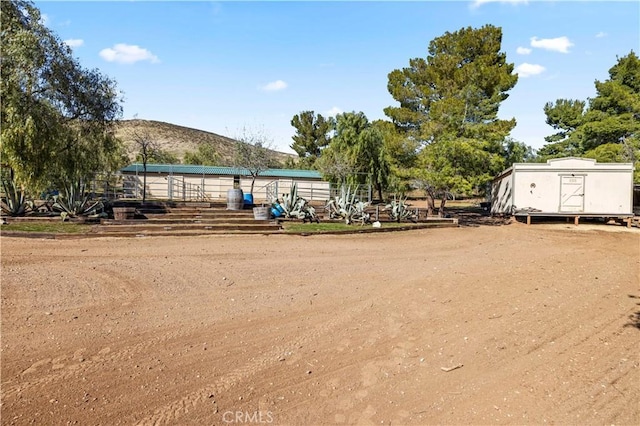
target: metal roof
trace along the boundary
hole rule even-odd
[[[246,176],[250,175],[248,169],[232,167],[171,164],[157,164],[147,164],[147,173],[177,174],[214,175],[233,176],[237,175]],[[323,178],[318,171],[312,170],[289,169],[270,169],[260,172],[258,176],[271,177],[294,178],[319,179]],[[144,169],[142,163],[134,163],[119,170],[125,173],[142,173]]]

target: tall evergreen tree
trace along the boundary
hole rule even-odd
[[[544,139],[549,142],[538,151],[539,160],[543,161],[549,158],[572,156],[584,156],[604,162],[632,162],[637,163],[640,158],[640,60],[633,50],[628,55],[617,59],[617,63],[609,70],[609,79],[602,82],[595,80],[596,96],[587,101],[558,99],[555,103],[546,103],[544,110],[549,124],[559,132]],[[636,172],[636,181],[640,181],[640,173]]]
[[[415,175],[426,181],[424,186],[430,189],[431,207],[436,196],[441,199],[440,211],[442,215],[448,193],[469,194],[481,191],[486,181],[506,164],[502,155],[506,138],[515,125],[515,119],[501,121],[497,116],[500,103],[508,97],[507,92],[515,86],[518,78],[513,72],[514,66],[506,61],[506,54],[501,51],[502,30],[489,24],[479,29],[468,27],[452,33],[448,32],[430,42],[427,57],[411,59],[407,68],[392,71],[389,75],[388,90],[400,106],[385,108],[385,114],[390,117],[398,129],[420,145],[419,162],[421,166]]]
[[[320,156],[322,151],[329,143],[331,139],[330,133],[334,130],[334,120],[330,117],[326,118],[319,114],[315,115],[314,111],[304,111],[292,117],[291,125],[296,128],[296,133],[292,138],[295,142],[290,146],[298,155],[300,160],[298,166],[302,168],[313,168],[316,161]]]

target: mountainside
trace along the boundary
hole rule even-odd
[[[174,155],[182,161],[186,152],[197,150],[198,145],[203,143],[212,144],[220,156],[222,164],[232,164],[236,140],[214,133],[176,125],[169,123],[150,120],[132,119],[134,120],[121,120],[116,125],[116,136],[124,142],[128,150],[130,159],[134,161],[137,153],[132,141],[132,132],[142,135],[157,143],[161,149]],[[294,154],[285,153],[274,151],[275,157],[282,162],[290,157],[297,158]]]

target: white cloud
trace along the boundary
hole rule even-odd
[[[288,87],[287,83],[282,80],[277,80],[272,82],[271,82],[261,87],[262,90],[265,91],[270,92],[283,90],[287,88]]]
[[[602,31],[598,33],[597,33],[595,37],[598,38],[603,38],[607,36],[608,34],[606,32],[602,32]]]
[[[527,55],[531,53],[532,49],[524,47],[519,47],[516,49],[516,53],[522,55]]]
[[[529,0],[476,0],[472,2],[471,7],[473,9],[478,8],[481,6],[485,4],[492,3],[505,3],[517,5],[518,4],[527,4]]]
[[[338,114],[342,114],[343,112],[339,107],[335,106],[334,105],[331,109],[325,112],[325,115],[329,117],[334,117],[338,115]]]
[[[67,39],[69,40],[65,40],[64,43],[71,48],[79,47],[83,45],[84,44],[84,40],[80,39]]]
[[[109,62],[114,62],[128,64],[134,63],[140,61],[149,61],[153,63],[159,62],[158,58],[148,50],[135,45],[130,45],[122,43],[118,43],[111,48],[106,48],[100,51],[99,55],[105,60]]]
[[[540,74],[545,71],[544,67],[536,64],[522,63],[515,68],[514,72],[518,74],[520,78],[521,77],[525,78],[531,76]]]
[[[539,39],[536,37],[531,37],[531,46],[534,47],[552,51],[556,51],[562,53],[569,53],[569,47],[575,45],[565,36],[549,39]]]

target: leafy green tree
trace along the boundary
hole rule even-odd
[[[405,193],[411,189],[410,184],[413,178],[413,170],[416,166],[419,144],[413,139],[408,137],[403,133],[398,131],[392,122],[383,120],[375,120],[371,125],[381,132],[384,143],[384,149],[389,167],[389,171],[387,179],[387,190],[396,193]]]
[[[636,163],[640,157],[640,60],[633,50],[628,55],[617,59],[617,63],[609,70],[609,79],[603,82],[595,80],[596,96],[588,101],[558,99],[555,103],[547,103],[544,110],[547,117],[547,123],[559,132],[544,139],[549,142],[538,151],[539,162],[551,158],[574,156],[584,156],[602,161],[631,162]]]
[[[342,184],[346,184],[348,178],[354,174],[355,167],[348,152],[341,151],[335,148],[330,145],[324,150],[322,155],[316,162],[316,167],[321,173],[326,180]]]
[[[325,171],[334,170],[348,171],[347,176],[339,176],[340,179],[345,178],[346,182],[356,184],[371,184],[375,189],[380,199],[383,199],[383,191],[387,184],[390,171],[387,153],[384,144],[384,138],[382,132],[371,124],[364,113],[349,112],[340,114],[336,117],[336,132],[334,137],[323,153],[331,161],[324,160],[321,166]],[[329,176],[337,177],[337,175],[329,172]]]
[[[100,173],[121,165],[121,143],[113,136],[112,125],[121,114],[119,94],[114,82],[97,71],[84,69],[73,57],[70,49],[52,32],[43,25],[39,11],[31,2],[20,0],[2,2],[1,25],[2,39],[0,93],[2,100],[0,118],[1,136],[0,151],[3,161],[12,170],[17,181],[36,190],[53,185],[60,186],[70,181],[87,180]]]
[[[618,59],[617,63],[609,71],[609,80],[602,82],[596,80],[595,84],[597,96],[591,99],[581,127],[583,135],[583,147],[585,151],[596,148],[600,145],[610,143],[622,143],[628,139],[637,140],[640,136],[640,59],[632,50],[629,55]]]
[[[515,119],[501,121],[497,116],[500,103],[508,97],[507,92],[515,86],[518,78],[513,72],[514,66],[506,61],[506,54],[501,51],[502,30],[489,24],[478,29],[465,28],[453,33],[448,32],[430,42],[427,59],[419,58],[411,59],[407,68],[392,71],[389,75],[388,90],[400,106],[385,108],[385,114],[391,118],[397,129],[419,145],[418,162],[423,170],[417,177],[426,181],[424,187],[431,188],[429,195],[440,197],[440,214],[444,214],[444,207],[449,193],[469,194],[483,190],[485,182],[502,169],[505,163],[504,154],[506,137],[515,126]]]
[[[504,159],[504,167],[510,167],[514,163],[532,162],[535,158],[535,154],[532,148],[524,143],[516,140],[508,136],[504,142],[502,155]]]
[[[331,133],[334,128],[334,120],[330,117],[326,118],[319,114],[315,115],[314,111],[303,111],[292,118],[291,125],[296,128],[296,134],[291,138],[295,141],[290,147],[299,155],[299,162],[298,166],[302,168],[313,168],[316,160],[320,157],[322,151],[329,143],[331,139]]]
[[[189,151],[185,153],[184,158],[184,163],[187,164],[201,165],[214,166],[220,164],[220,156],[213,145],[208,143],[200,143],[198,146],[196,151]]]
[[[577,127],[582,123],[586,105],[586,101],[559,99],[555,103],[547,102],[544,107],[544,111],[547,118],[546,123],[558,131],[553,135],[545,137],[545,140],[550,143],[561,141],[571,138]]]

